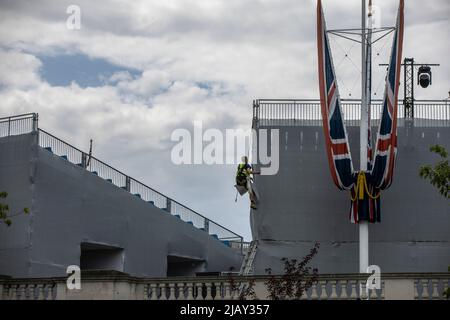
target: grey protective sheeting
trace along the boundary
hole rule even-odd
[[[253,238],[260,240],[254,266],[255,274],[264,274],[266,268],[271,267],[276,274],[282,270],[281,257],[298,258],[307,254],[317,240],[321,246],[318,254],[311,264],[318,268],[320,273],[347,273],[358,272],[358,226],[350,223],[348,219],[350,204],[349,192],[338,190],[332,182],[327,161],[322,126],[287,126],[277,122],[276,126],[259,127],[280,129],[280,170],[276,176],[255,176],[256,182],[261,197],[256,211],[252,209],[250,218]],[[450,262],[450,213],[449,200],[438,194],[438,190],[419,177],[419,166],[426,164],[434,164],[439,160],[438,156],[429,152],[429,147],[434,144],[444,145],[450,152],[450,126],[442,126],[442,121],[436,121],[435,126],[430,119],[425,127],[421,121],[419,127],[407,121],[398,128],[398,154],[393,185],[381,195],[381,224],[370,225],[370,263],[381,266],[381,272],[446,272]],[[359,127],[347,127],[355,169],[359,169]]]
[[[167,271],[167,258],[178,260],[193,261],[196,267],[191,266],[185,270],[187,274],[192,274],[196,271],[227,271],[232,267],[238,271],[242,260],[242,255],[206,233],[123,190],[87,171],[37,146],[37,135],[33,133],[24,135],[0,138],[0,190],[8,190],[8,202],[13,213],[24,207],[31,208],[31,214],[14,217],[12,226],[7,228],[4,224],[0,225],[0,274],[9,275],[16,277],[37,277],[64,276],[68,265],[80,265],[80,242],[101,244],[123,249],[123,265],[120,270],[135,276],[164,277]],[[177,270],[180,265],[175,263],[172,270]]]

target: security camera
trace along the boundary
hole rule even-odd
[[[422,88],[426,88],[430,85],[432,84],[432,77],[431,68],[428,66],[420,66],[418,72],[418,83]]]

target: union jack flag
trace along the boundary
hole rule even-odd
[[[398,100],[398,93],[400,78],[400,73],[402,54],[403,40],[404,18],[403,13],[405,1],[401,0],[397,22],[396,31],[394,35],[393,43],[387,76],[384,96],[383,100],[381,120],[378,131],[375,152],[375,156],[371,172],[372,184],[377,188],[382,190],[386,189],[392,184],[393,178],[394,165],[397,152],[397,122]]]
[[[319,75],[320,91],[321,111],[325,136],[326,147],[329,165],[334,183],[341,190],[347,190],[351,189],[354,183],[354,172],[346,128],[344,124],[344,117],[342,111],[333,63],[330,48],[328,36],[326,32],[326,26],[320,0],[319,0],[317,9],[318,13],[317,29],[318,29],[317,37],[319,61]]]
[[[400,0],[399,8],[387,76],[380,123],[377,136],[374,159],[372,161],[371,133],[369,128],[367,145],[368,157],[368,170],[364,172],[354,172],[348,140],[335,74],[321,1],[318,0],[317,11],[317,33],[318,63],[321,109],[328,161],[333,181],[340,190],[349,190],[352,198],[349,219],[354,223],[361,221],[380,222],[380,190],[385,190],[392,184],[394,167],[397,150],[397,123],[398,93],[403,41],[404,19],[404,0]],[[370,87],[366,88],[369,99],[369,125],[370,123]],[[371,53],[367,52],[369,59]]]

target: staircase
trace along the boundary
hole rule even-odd
[[[252,275],[253,273],[253,264],[256,254],[257,250],[258,242],[259,241],[256,240],[252,241],[248,250],[243,260],[239,274],[239,275],[243,276]]]
[[[116,169],[91,155],[91,151],[86,153],[40,128],[38,124],[38,113],[25,114],[0,118],[0,138],[31,133],[36,133],[38,136],[38,143],[41,148],[62,159],[78,166],[86,170],[112,184],[127,191],[151,205],[159,208],[179,219],[196,228],[206,232],[212,237],[220,241],[226,246],[231,247],[233,243],[238,243],[238,249],[242,251],[243,243],[243,238],[239,235],[223,226],[207,218],[203,215],[148,186]],[[209,231],[214,229],[214,233]]]

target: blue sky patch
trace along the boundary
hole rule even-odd
[[[111,63],[103,59],[95,58],[91,58],[83,54],[47,56],[38,56],[42,63],[41,71],[40,72],[43,79],[53,86],[68,86],[74,81],[81,87],[96,87],[104,85],[106,81],[113,73],[126,71],[130,73],[133,78],[141,75],[141,71],[135,69],[125,68]]]

